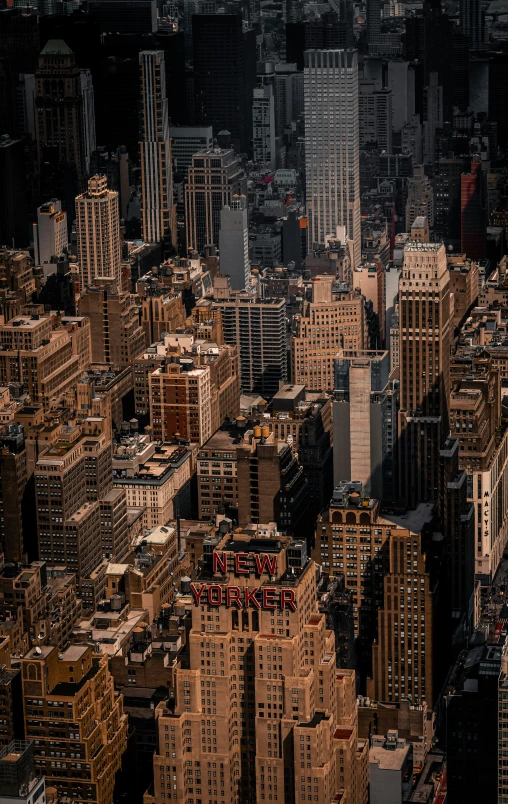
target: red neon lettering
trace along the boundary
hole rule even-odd
[[[265,570],[266,566],[268,574],[272,575],[276,575],[277,567],[277,555],[269,556],[267,554],[263,554],[262,557],[258,555],[255,555],[256,568],[259,575],[262,575]]]
[[[276,609],[276,604],[273,597],[276,593],[276,589],[265,587],[263,587],[262,592],[263,609]]]
[[[280,606],[281,610],[288,608],[292,611],[296,611],[295,592],[291,589],[282,589],[281,592],[280,602]]]
[[[223,590],[221,586],[217,584],[213,584],[208,587],[208,604],[212,606],[221,606],[223,601]]]
[[[247,566],[248,554],[246,553],[236,553],[235,556],[235,574],[244,574],[248,575],[249,573],[248,564]]]
[[[200,599],[202,594],[206,587],[207,586],[203,583],[199,589],[195,585],[191,583],[190,585],[191,591],[194,597],[195,604],[196,606],[200,605]]]
[[[228,607],[234,604],[239,608],[242,608],[242,603],[240,599],[241,589],[237,586],[227,586],[226,589],[226,604]]]
[[[245,588],[245,593],[244,608],[248,608],[252,601],[253,607],[260,609],[261,605],[255,596],[259,588],[255,588],[251,590]]]
[[[215,552],[213,554],[213,571],[215,572],[219,571],[226,573],[227,571],[227,554]]]

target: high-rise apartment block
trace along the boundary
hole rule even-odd
[[[94,653],[92,646],[74,645],[61,654],[56,646],[33,647],[21,660],[26,738],[33,741],[36,770],[62,795],[74,800],[85,800],[97,804],[112,804],[115,774],[119,770],[127,739],[127,717],[123,712],[122,695],[115,696],[113,679],[108,668],[107,656]],[[55,740],[59,740],[59,757],[54,759]],[[56,725],[57,715],[64,720]]]
[[[400,399],[399,426],[399,474],[401,496],[411,508],[423,501],[437,501],[439,497],[439,450],[449,433],[449,382],[450,344],[453,315],[450,303],[450,281],[444,244],[424,242],[411,239],[404,248],[404,262],[399,284]]]
[[[172,154],[169,134],[168,103],[166,95],[166,80],[164,52],[144,50],[139,53],[141,99],[140,155],[141,173],[141,205],[142,235],[145,242],[159,242],[171,238],[172,243],[176,244],[176,209],[173,198]]]
[[[377,147],[384,149],[388,153],[392,153],[392,120],[393,116],[392,107],[392,90],[381,88],[378,81],[368,79],[364,79],[359,82],[359,125],[360,147],[364,147],[368,144],[377,143]]]
[[[97,279],[111,279],[121,282],[121,249],[118,193],[108,189],[106,176],[96,175],[88,180],[88,191],[76,197],[77,240],[81,290],[85,289]]]
[[[120,289],[117,281],[113,280],[97,281],[92,285],[88,285],[79,298],[80,314],[89,318],[91,327],[91,362],[121,365],[131,364],[134,358],[143,352],[146,344],[144,328],[140,326],[138,309],[131,294]]]
[[[230,206],[234,195],[246,194],[246,179],[239,160],[232,151],[216,148],[199,152],[194,155],[188,171],[188,179],[185,189],[185,207],[187,247],[202,253],[206,245],[219,243],[220,218],[223,207]]]
[[[366,768],[368,749],[365,741],[358,741],[354,672],[336,670],[333,632],[326,630],[325,615],[318,613],[315,588],[315,566],[306,553],[304,544],[279,535],[274,528],[262,524],[263,536],[252,529],[218,535],[207,541],[205,558],[186,598],[192,609],[192,626],[189,636],[189,669],[176,669],[175,712],[162,703],[156,711],[160,747],[154,758],[154,787],[144,795],[145,804],[161,804],[169,794],[178,801],[257,802],[268,801],[294,802],[348,800],[361,804],[366,801]]]
[[[294,333],[291,343],[292,378],[296,383],[306,385],[308,390],[333,390],[335,381],[334,372],[334,361],[340,349],[361,350],[366,349],[368,335],[365,308],[365,300],[362,296],[347,289],[334,294],[333,289],[336,279],[332,276],[316,276],[312,284],[312,301],[304,304],[303,315],[296,318],[294,325]]]
[[[221,210],[220,217],[219,248],[221,274],[229,276],[230,285],[233,290],[244,290],[248,287],[250,274],[249,247],[248,214],[247,200],[245,196],[233,196],[231,202]]]
[[[389,540],[389,568],[383,579],[384,588],[383,603],[378,612],[377,640],[373,646],[373,675],[367,686],[367,692],[373,700],[390,702],[408,699],[416,703],[424,701],[432,708],[436,694],[433,682],[437,663],[433,654],[433,621],[434,617],[432,595],[433,585],[428,571],[420,533],[393,530]]]
[[[259,300],[246,293],[233,294],[227,290],[224,298],[219,298],[216,292],[214,304],[222,313],[225,343],[238,347],[240,359],[241,385],[244,392],[254,392],[270,397],[278,391],[280,381],[287,382],[286,311],[286,304],[284,299]]]
[[[68,247],[67,217],[66,212],[62,210],[61,201],[53,199],[37,209],[37,223],[33,224],[34,238],[34,257],[35,265],[42,267],[45,276],[54,271],[57,258],[61,256]]]
[[[21,561],[27,556],[28,546],[25,542],[30,534],[24,534],[23,519],[23,503],[27,480],[27,461],[23,426],[11,424],[5,433],[0,433],[0,549],[8,561]],[[29,501],[25,499],[25,505],[29,505]]]
[[[358,265],[361,259],[359,137],[358,65],[356,50],[313,50],[305,52],[304,88],[305,108],[305,148],[307,209],[309,218],[309,251],[316,244],[324,245],[328,239],[336,236],[337,226],[345,226],[348,237],[352,244],[354,266]]]
[[[21,804],[46,804],[46,788],[44,775],[35,767],[34,743],[27,740],[16,740],[3,747],[0,753],[0,804],[7,804],[13,800]]]
[[[169,441],[177,438],[181,438],[201,446],[211,436],[211,391],[210,368],[206,366],[196,366],[193,360],[189,358],[173,358],[149,375],[150,418],[154,440]]]

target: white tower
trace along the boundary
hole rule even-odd
[[[357,52],[353,50],[310,50],[305,53],[304,86],[306,180],[306,196],[309,221],[309,249],[314,243],[324,244],[327,237],[335,235],[337,226],[345,226],[349,238],[353,246],[353,268],[361,261],[360,181],[359,172],[359,113]]]

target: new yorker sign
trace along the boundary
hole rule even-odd
[[[295,591],[290,588],[277,589],[269,586],[243,587],[232,585],[223,586],[216,583],[210,584],[190,584],[195,606],[204,605],[217,607],[224,606],[242,609],[252,608],[266,610],[285,609],[296,611]],[[265,573],[275,577],[277,570],[277,555],[261,554],[255,554],[254,559],[255,566],[254,575],[260,578]],[[234,574],[238,576],[252,576],[248,553],[234,553]],[[228,553],[213,552],[213,572],[227,572]]]

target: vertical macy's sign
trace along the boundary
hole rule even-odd
[[[245,587],[234,585],[223,586],[219,584],[191,584],[191,590],[196,607],[204,604],[216,607],[224,606],[245,609],[250,607],[265,610],[286,609],[296,611],[296,602],[294,589],[287,588],[277,589],[269,586]],[[255,575],[261,577],[265,572],[272,576],[277,574],[277,555],[261,554],[254,554]],[[251,576],[248,553],[234,553],[234,575],[239,576]],[[227,573],[228,553],[213,552],[213,571]]]

